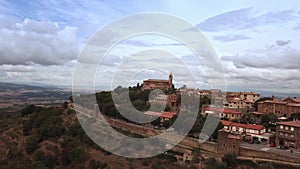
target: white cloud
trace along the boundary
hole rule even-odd
[[[68,26],[63,28],[59,27],[58,23],[52,22],[37,21],[30,19],[25,19],[23,22],[11,23],[5,27],[0,28],[0,53],[1,57],[0,64],[24,65],[28,65],[32,63],[43,65],[62,65],[69,61],[76,59],[78,52],[77,40],[76,33],[77,28]]]
[[[261,49],[248,50],[245,54],[239,54],[222,56],[220,60],[227,61],[232,61],[234,65],[238,68],[244,68],[246,67],[257,68],[284,69],[296,69],[300,70],[300,51],[292,48],[286,47],[281,47],[282,45],[278,48],[279,47],[275,48],[272,44],[272,46]]]
[[[254,8],[241,8],[243,9],[234,10],[217,15],[209,18],[197,25],[198,28],[203,31],[214,32],[224,31],[229,29],[231,30],[250,29],[259,26],[271,24],[275,24],[279,25],[283,23],[283,22],[286,23],[296,18],[300,15],[293,11],[289,10],[279,11],[273,12],[269,12],[262,14],[258,14],[252,9]]]

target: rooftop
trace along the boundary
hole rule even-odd
[[[300,103],[300,98],[288,98],[283,101],[285,101],[289,100],[289,99],[296,103]]]
[[[272,103],[283,104],[287,104],[287,102],[285,102],[278,100],[264,100],[266,101],[259,102],[259,104],[264,103]]]
[[[151,111],[147,111],[143,114],[153,116],[157,116],[165,118],[169,118],[169,119],[173,118],[173,116],[177,113],[173,112],[161,112],[163,113]]]
[[[260,130],[264,129],[264,126],[263,125],[249,124],[236,123],[224,120],[221,120],[221,123],[226,126],[232,126],[239,127],[247,129]]]
[[[202,108],[203,111],[209,111],[220,112],[218,113],[222,112],[220,113],[233,114],[241,114],[243,113],[232,109],[227,109],[223,108],[225,109],[221,108],[213,107],[209,107],[207,108]]]
[[[263,115],[265,113],[256,112],[252,112],[252,114],[257,115]]]
[[[295,120],[295,121],[279,122],[278,122],[275,124],[290,126],[295,127],[299,127],[300,129],[300,121],[299,120]]]
[[[144,80],[144,82],[158,82],[169,83],[169,80],[157,79],[147,79],[149,80]]]

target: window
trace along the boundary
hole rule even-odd
[[[283,125],[280,125],[280,129],[283,129]]]
[[[291,127],[290,130],[293,131],[294,131],[294,127]]]
[[[234,117],[234,114],[232,114],[232,117]]]
[[[293,133],[292,135],[291,133],[290,137],[294,137]]]
[[[285,126],[285,130],[289,130],[289,127],[287,126]]]

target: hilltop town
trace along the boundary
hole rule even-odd
[[[221,122],[225,130],[238,137],[244,142],[248,142],[250,144],[262,144],[256,147],[266,146],[264,150],[273,149],[269,147],[276,147],[280,149],[289,149],[292,153],[294,149],[298,150],[300,147],[300,121],[298,121],[300,114],[300,98],[286,98],[282,100],[275,99],[274,96],[261,98],[259,93],[251,92],[223,92],[217,89],[205,90],[198,90],[194,89],[180,88],[172,93],[162,96],[159,95],[148,102],[155,104],[159,104],[166,103],[175,113],[180,107],[180,102],[178,102],[181,93],[186,93],[189,95],[199,95],[201,100],[205,100],[208,102],[202,102],[199,108],[199,111],[203,117],[212,114],[221,118]],[[171,73],[168,80],[164,80],[150,79],[143,81],[142,90],[159,89],[167,91],[173,89],[172,78],[173,78]],[[218,104],[223,106],[221,107],[212,107],[209,103],[210,99],[220,103]]]
[[[184,154],[175,157],[185,162],[193,160],[193,153],[195,149],[199,149],[203,152],[213,153],[216,158],[228,154],[233,154],[240,158],[262,161],[270,160],[275,162],[299,165],[300,155],[300,121],[298,121],[300,114],[300,99],[296,98],[287,98],[280,100],[274,96],[266,97],[260,97],[259,93],[249,91],[243,92],[226,92],[216,89],[205,90],[195,89],[190,89],[184,86],[178,89],[174,88],[172,73],[167,80],[161,79],[150,79],[144,80],[142,84],[137,84],[137,86],[129,87],[130,98],[133,105],[137,110],[144,112],[144,116],[155,117],[159,119],[146,124],[128,120],[118,113],[116,106],[120,107],[125,106],[126,101],[122,101],[122,91],[126,89],[120,86],[113,91],[96,93],[97,103],[92,111],[85,111],[93,117],[99,117],[99,113],[109,118],[119,119],[121,124],[113,122],[116,127],[150,137],[149,133],[157,133],[167,131],[171,131],[175,133],[180,133],[180,128],[172,127],[173,122],[176,121],[177,116],[181,109],[185,109],[181,104],[181,99],[199,99],[199,107],[191,107],[198,110],[198,115],[194,125],[189,132],[185,141],[181,142],[184,145],[178,145],[176,151]],[[212,135],[205,138],[199,137],[208,115],[219,119],[220,123]],[[166,105],[163,111],[149,110],[150,106],[157,107]],[[111,94],[115,94],[119,103],[112,103]],[[149,94],[156,89],[163,91],[164,93],[158,92],[150,97]],[[199,139],[203,139],[207,141],[199,145]],[[179,148],[181,146],[186,146],[191,148],[189,149]],[[96,107],[99,107],[100,112],[97,112]],[[126,126],[133,123],[135,127],[131,126]],[[89,102],[83,102],[84,105]]]
[[[300,168],[300,120],[300,98],[287,98],[279,100],[275,96],[261,97],[259,93],[251,92],[226,92],[216,89],[191,89],[184,86],[176,89],[173,84],[173,77],[171,73],[168,80],[158,79],[148,79],[135,86],[125,87],[120,86],[111,91],[104,91],[95,93],[97,104],[92,105],[85,95],[72,96],[60,106],[53,107],[37,105],[30,105],[21,110],[21,114],[1,118],[0,133],[1,146],[0,151],[4,155],[0,160],[0,165],[16,168],[70,168],[74,167],[95,168],[209,168]],[[187,113],[191,109],[195,109],[198,113],[194,124],[181,142],[169,150],[155,157],[131,161],[126,158],[114,155],[95,144],[86,134],[76,118],[80,118],[89,122],[90,127],[95,127],[101,119],[100,114],[117,131],[128,136],[138,138],[146,138],[155,136],[165,132],[170,133],[170,137],[166,138],[166,148],[172,144],[172,139],[181,134],[181,128],[173,125],[177,118],[179,113]],[[200,134],[209,116],[218,120],[218,125],[211,135]],[[128,119],[119,113],[117,108],[124,108],[128,114],[150,118],[155,117],[153,121],[144,123]],[[139,114],[126,108],[128,101],[123,95],[128,89],[130,101],[136,110],[143,113]],[[181,99],[189,103],[199,98],[199,105],[181,105]],[[143,144],[126,148],[136,148],[142,153],[147,149]],[[124,148],[120,139],[111,145],[117,149]],[[80,98],[81,106],[73,100]],[[21,165],[27,160],[26,166]],[[119,159],[120,163],[114,163]]]

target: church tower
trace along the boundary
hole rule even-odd
[[[173,84],[172,81],[173,80],[172,71],[169,75],[169,85],[172,85]]]

